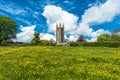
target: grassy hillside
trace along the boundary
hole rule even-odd
[[[113,48],[95,47],[50,47],[30,46],[20,47],[16,46],[18,47],[13,46],[15,47],[0,47],[0,80],[120,80],[120,48]]]

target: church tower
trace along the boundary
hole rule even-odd
[[[56,41],[57,45],[59,45],[63,43],[64,43],[64,24],[58,23],[56,25]]]

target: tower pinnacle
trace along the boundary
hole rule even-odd
[[[59,44],[64,43],[64,24],[61,24],[61,22],[57,24],[56,25],[56,41],[57,45],[61,45]]]

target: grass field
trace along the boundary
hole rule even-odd
[[[41,46],[42,47],[38,46],[14,46],[12,47],[0,47],[0,80],[120,80],[120,48],[114,48],[96,47],[61,47]]]

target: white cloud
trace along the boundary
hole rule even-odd
[[[38,15],[34,14],[33,15],[33,16],[37,21],[41,22],[41,21],[38,17]]]
[[[34,30],[36,26],[34,25],[30,26],[26,26],[26,27],[21,26],[21,31],[23,32],[21,32],[16,35],[17,41],[18,42],[30,43],[32,39],[34,36],[33,36],[35,31]],[[50,40],[51,39],[56,40],[55,36],[53,34],[45,33],[40,33],[40,39],[43,40],[43,39],[46,40]],[[15,40],[14,39],[14,41],[15,41]]]
[[[97,36],[101,34],[101,33],[98,32],[102,30],[95,31],[97,32],[93,31],[92,27],[91,29],[89,25],[87,22],[81,22],[79,25],[77,25],[78,17],[73,14],[63,10],[59,7],[51,5],[49,5],[45,7],[44,9],[43,16],[45,16],[47,20],[48,28],[49,31],[51,32],[55,32],[56,27],[56,23],[59,22],[65,23],[64,24],[65,28],[65,32],[66,34],[70,34],[71,35],[67,38],[71,41],[76,41],[76,40],[78,37],[78,35],[83,34],[81,35],[88,36],[94,38],[94,42],[96,40]],[[92,13],[94,12],[88,13],[86,11],[82,18],[82,21],[83,21],[87,20],[87,16],[91,14]],[[88,22],[93,22],[92,20]],[[102,32],[107,32],[103,30]],[[96,37],[94,36],[92,35],[96,35]],[[94,16],[89,17],[91,18]]]
[[[16,6],[17,5],[11,2],[8,3],[10,4],[6,4],[4,3],[0,5],[0,9],[4,11],[9,13],[18,15],[19,14],[25,13],[26,11],[20,7]]]
[[[91,35],[93,31],[92,27],[91,29],[89,25],[84,23],[80,23],[79,26],[76,31],[76,34],[79,34],[87,36],[91,36]]]
[[[50,32],[55,32],[56,27],[56,23],[59,22],[60,22],[64,23],[65,29],[65,31],[70,33],[74,31],[77,27],[77,25],[78,17],[74,15],[73,14],[66,11],[62,10],[62,8],[56,6],[50,5],[46,6],[44,9],[43,16],[45,16],[47,20],[47,23],[49,27],[48,28]]]
[[[16,17],[15,19],[19,21],[27,24],[28,25],[32,25],[30,24],[32,23],[27,20],[23,18],[20,18]]]
[[[82,22],[87,24],[96,22],[99,23],[108,22],[113,20],[116,15],[120,14],[120,9],[119,11],[120,7],[120,0],[108,0],[103,4],[102,4],[99,6],[94,6],[86,10],[83,16],[82,17]]]
[[[77,35],[70,35],[68,39],[70,40],[68,41],[76,41],[77,40],[79,36]]]
[[[85,11],[86,12],[82,15],[82,19],[80,24],[76,31],[77,34],[82,34],[86,36],[92,37],[91,40],[87,40],[90,41],[96,41],[98,35],[99,36],[101,34],[105,33],[109,33],[110,35],[110,32],[108,31],[106,31],[102,29],[96,30],[98,31],[93,31],[93,30],[90,26],[90,24],[94,24],[95,25],[96,23],[99,24],[106,22],[109,22],[113,20],[116,15],[120,14],[120,9],[119,11],[120,7],[120,0],[107,0],[104,4],[98,5],[93,6]]]
[[[77,41],[75,40],[79,37],[78,36],[82,34],[82,35],[87,36],[92,38],[89,40],[87,38],[87,41],[96,41],[97,40],[97,36],[100,36],[98,35],[106,33],[110,34],[110,32],[108,31],[103,30],[105,29],[100,29],[96,31],[95,31],[89,26],[92,24],[96,25],[96,23],[99,24],[106,22],[109,22],[113,20],[116,15],[120,14],[120,0],[107,0],[104,4],[98,5],[100,6],[95,5],[85,11],[86,12],[82,15],[82,19],[78,26],[78,17],[73,14],[68,12],[57,6],[51,5],[47,5],[49,6],[44,7],[43,15],[47,20],[48,27],[48,31],[51,32],[55,33],[56,25],[57,22],[61,22],[64,23],[65,27],[65,35],[68,34],[70,34],[71,35],[67,38],[71,41]],[[31,26],[26,27],[21,27],[22,32],[17,34],[17,40],[21,42],[30,42],[33,37],[34,31],[35,26]],[[55,41],[55,35],[47,33],[39,33],[41,34],[40,37],[41,39],[45,39],[47,40],[54,39]]]
[[[30,43],[33,37],[35,27],[37,26],[34,25],[32,26],[27,26],[25,27],[21,26],[21,31],[23,32],[21,32],[16,35],[17,41],[18,42]]]
[[[69,3],[71,1],[65,0],[64,3]]]
[[[40,39],[43,40],[49,40],[53,39],[55,42],[56,39],[54,35],[53,34],[45,33],[40,33]]]

